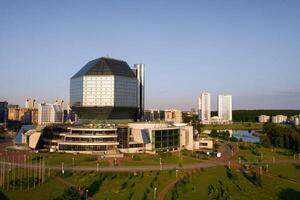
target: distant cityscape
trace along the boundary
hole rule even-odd
[[[56,151],[63,152],[104,153],[105,156],[122,156],[122,153],[136,153],[140,152],[155,153],[159,151],[177,151],[183,149],[191,150],[208,149],[213,149],[213,140],[208,137],[199,137],[196,130],[189,122],[183,123],[183,112],[175,109],[160,110],[154,109],[145,110],[145,64],[135,64],[132,70],[126,61],[106,57],[102,57],[89,62],[72,77],[70,83],[70,104],[65,105],[64,100],[57,100],[53,103],[38,103],[32,98],[26,99],[24,108],[17,105],[10,105],[6,102],[0,102],[0,123],[5,127],[11,123],[19,123],[23,125],[16,137],[15,144],[24,145],[32,149],[47,149],[52,152]],[[233,97],[229,94],[217,96],[217,116],[212,116],[211,103],[211,94],[207,92],[202,92],[198,100],[198,111],[190,113],[192,117],[198,115],[199,122],[203,124],[232,124]],[[257,117],[259,123],[291,123],[299,126],[299,115],[290,117],[281,115],[271,116],[261,115]]]

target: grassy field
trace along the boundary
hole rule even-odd
[[[120,163],[120,165],[125,166],[132,166],[151,165],[159,165],[160,163],[160,157],[163,164],[183,164],[201,162],[201,159],[205,156],[194,157],[192,156],[192,152],[188,151],[185,151],[181,153],[177,153],[167,154],[157,155],[141,154],[129,155],[129,160],[125,160]]]
[[[259,123],[232,123],[234,124],[217,125],[206,125],[201,129],[204,130],[213,130],[211,129],[220,130],[261,130],[263,128],[263,124]]]
[[[179,153],[164,153],[159,155],[141,154],[129,154],[123,159],[117,158],[117,164],[121,166],[131,166],[152,165],[160,165],[160,157],[163,164],[182,164],[200,162],[202,158],[207,156],[192,156],[192,151],[185,151],[179,155]],[[96,166],[98,162],[100,166],[105,166],[112,165],[113,161],[109,162],[100,158],[101,157],[90,155],[84,155],[80,154],[76,155],[63,153],[37,153],[33,155],[33,160],[38,157],[41,156],[45,158],[45,165],[61,165],[62,162],[66,165],[72,166],[74,161],[74,166]]]
[[[273,174],[273,175],[284,178],[296,180],[300,182],[300,164],[281,164],[279,165],[273,164],[269,166],[269,173]]]
[[[239,150],[235,156],[234,155],[234,159],[238,159],[239,157],[243,160],[248,161],[254,161],[261,160],[261,158],[264,160],[273,160],[273,157],[275,157],[275,161],[278,160],[285,160],[292,159],[294,158],[294,154],[288,150],[287,149],[273,148],[266,148],[259,145],[257,145],[249,143],[239,142]],[[296,155],[296,159],[298,158]]]
[[[154,188],[157,188],[156,193],[157,195],[165,185],[176,178],[176,172],[173,170],[171,171],[128,173],[108,173],[86,172],[67,172],[63,175],[59,172],[53,172],[51,174],[59,177],[64,180],[64,182],[75,186],[75,188],[79,188],[83,191],[88,190],[88,195],[96,199],[124,200],[131,199],[154,199]],[[45,183],[38,187],[38,186],[34,189],[32,188],[28,191],[23,189],[23,190],[6,191],[0,190],[0,199],[7,200],[5,199],[18,200],[28,199],[33,200],[52,200],[60,196],[67,187],[66,184],[62,184],[53,178],[49,178]],[[185,171],[179,170],[177,174],[180,176],[185,174]]]
[[[18,190],[12,191],[6,191],[0,190],[1,194],[0,195],[0,199],[3,200],[9,199],[10,200],[52,200],[56,198],[62,194],[65,188],[65,186],[51,179],[47,179],[45,183],[40,186],[33,189],[33,188],[28,191],[26,189],[22,191]]]
[[[81,188],[87,188],[89,192],[89,195],[96,199],[108,199],[113,200],[124,199],[153,199],[154,192],[154,188],[157,188],[157,195],[165,185],[176,177],[176,171],[163,171],[161,172],[150,172],[128,173],[89,173],[85,172],[70,174],[65,177],[67,181],[77,185]],[[186,172],[182,171],[178,171],[178,175],[182,175]]]
[[[195,170],[192,175],[187,176],[187,171],[183,170],[178,170],[178,176],[186,176],[185,180],[180,182],[166,195],[166,200],[173,199],[176,193],[177,199],[211,199],[211,196],[208,195],[209,185],[218,186],[220,181],[225,189],[231,197],[231,199],[292,199],[298,199],[300,192],[300,166],[293,164],[271,164],[269,167],[269,173],[275,177],[269,177],[262,174],[261,181],[261,185],[257,185],[252,182],[239,171],[233,171],[234,179],[229,177],[224,167],[216,167],[200,170]],[[176,178],[176,172],[172,170],[173,171],[125,173],[78,172],[67,172],[63,175],[59,172],[51,173],[61,178],[64,182],[79,188],[83,191],[88,190],[88,195],[94,199],[106,200],[119,200],[136,199],[140,200],[147,199],[154,199],[154,188],[157,188],[156,195],[170,182]],[[0,191],[0,199],[23,200],[23,199],[38,200],[43,199],[48,200],[52,200],[61,195],[67,186],[50,177],[43,185],[34,189],[19,191]],[[298,183],[291,182],[286,178],[297,180]]]
[[[98,157],[97,156],[89,155],[81,155],[83,154],[76,155],[64,153],[37,153],[33,155],[33,160],[35,160],[34,158],[37,157],[41,156],[45,158],[45,164],[48,165],[61,165],[62,161],[65,165],[73,165],[73,160],[74,162],[74,166],[83,166],[81,165],[90,166],[95,165],[96,167],[97,162],[104,166],[108,165],[109,164],[105,161],[101,160],[98,161]]]
[[[226,171],[224,167],[216,167],[205,170],[202,172],[198,172],[190,176],[183,181],[180,182],[174,187],[172,191],[167,194],[166,200],[173,199],[180,199],[184,200],[189,199],[213,199],[208,194],[210,184],[216,187],[219,185],[220,180],[224,189],[228,192],[232,199],[237,199],[241,200],[246,199],[288,199],[292,200],[294,199],[298,199],[300,195],[300,184],[295,183],[291,183],[285,180],[277,179],[274,182],[274,179],[263,175],[261,179],[261,186],[254,185],[252,182],[250,182],[242,173],[234,171],[235,179],[233,180],[227,177]],[[284,168],[280,170],[285,170],[289,168],[282,167]],[[173,197],[177,196],[177,198]]]

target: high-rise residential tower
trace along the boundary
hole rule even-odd
[[[232,95],[218,95],[218,99],[217,97],[218,103],[218,116],[220,120],[225,121],[232,121]]]
[[[205,124],[210,123],[211,117],[211,94],[207,92],[203,92],[205,93],[202,93],[198,100],[198,117],[201,122]]]

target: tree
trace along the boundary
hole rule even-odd
[[[80,199],[80,194],[76,188],[72,187],[67,188],[65,189],[63,194],[62,195],[59,199],[64,200],[80,200],[81,198]]]
[[[222,181],[219,180],[217,186],[209,185],[208,190],[208,194],[212,199],[217,200],[229,200],[231,199],[231,195],[230,194],[228,188],[223,185]]]

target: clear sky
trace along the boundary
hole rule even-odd
[[[228,93],[233,95],[233,109],[300,109],[300,0],[273,0],[199,1],[159,1],[99,1],[74,1],[57,0],[51,1],[29,1],[0,0],[0,98],[23,106],[27,97],[33,97],[40,101],[53,101],[57,99],[69,100],[69,78],[90,60],[103,56],[107,56],[126,60],[129,65],[143,62],[146,66],[146,107],[151,108],[177,108],[187,110],[197,107],[197,98],[202,91],[212,92],[213,109],[216,104],[216,95],[220,93]]]

